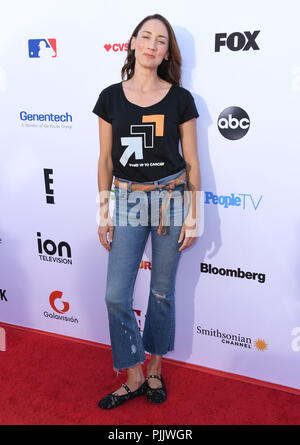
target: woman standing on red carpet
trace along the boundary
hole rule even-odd
[[[109,251],[105,301],[107,306],[114,370],[127,369],[127,381],[118,389],[108,394],[99,401],[98,406],[104,409],[114,408],[134,397],[145,394],[149,402],[159,404],[166,400],[167,392],[162,373],[162,356],[168,352],[174,350],[175,322],[175,280],[178,262],[181,252],[195,243],[197,231],[189,230],[198,226],[198,216],[195,212],[197,193],[200,189],[200,174],[197,150],[196,119],[199,115],[193,97],[189,91],[181,86],[181,56],[172,27],[162,15],[154,14],[143,19],[134,30],[129,41],[127,58],[121,72],[122,79],[126,76],[127,80],[110,85],[101,91],[93,112],[99,116],[100,154],[98,165],[98,181],[100,197],[100,223],[98,231],[100,242]],[[143,336],[141,337],[132,307],[133,290],[140,263],[149,234],[151,234],[152,254],[151,283]],[[113,222],[109,215],[109,199],[113,176],[115,188],[115,204]],[[145,350],[151,354],[145,379],[142,366],[146,359]],[[137,195],[140,203],[138,220],[135,212]],[[178,147],[180,137],[183,157],[179,152]]]

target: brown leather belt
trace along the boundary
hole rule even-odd
[[[184,183],[185,183],[186,177],[186,171],[184,171],[181,175],[174,179],[170,180],[166,183],[162,184],[158,184],[159,189],[163,188],[172,189],[177,185]],[[131,186],[131,190],[135,190],[146,191],[156,190],[156,188],[155,184],[136,183],[132,183]],[[120,179],[115,178],[114,180],[114,184],[118,187],[124,188],[124,189],[128,190],[128,182],[122,181],[118,180]]]

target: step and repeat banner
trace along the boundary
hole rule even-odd
[[[198,148],[204,204],[204,231],[191,248],[182,252],[176,279],[176,329],[175,350],[166,354],[168,358],[281,385],[300,390],[300,255],[299,118],[300,112],[299,1],[252,1],[250,9],[237,1],[180,1],[151,2],[150,7],[139,2],[70,1],[48,2],[28,0],[5,3],[0,16],[0,156],[1,164],[0,187],[0,322],[26,327],[109,345],[110,341],[106,306],[104,302],[108,253],[101,245],[97,234],[98,202],[97,173],[99,153],[98,121],[92,110],[102,89],[122,80],[120,73],[126,57],[128,40],[137,24],[148,14],[160,13],[169,20],[174,29],[182,56],[182,85],[193,94],[200,116],[197,120]],[[151,240],[149,236],[140,266],[134,290],[133,309],[142,335],[151,277]]]

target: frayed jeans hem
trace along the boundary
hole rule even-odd
[[[115,371],[119,371],[126,370],[139,364],[144,364],[146,360],[142,361],[141,361],[129,366],[120,368],[113,367],[114,372]]]
[[[174,349],[169,349],[165,352],[159,353],[161,352],[155,352],[150,350],[152,349],[148,348],[144,345],[144,348],[147,353],[160,356],[166,355],[169,351],[170,352],[174,351]]]

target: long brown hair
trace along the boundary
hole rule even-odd
[[[162,21],[165,25],[168,31],[169,41],[169,56],[167,61],[165,58],[157,68],[157,73],[159,77],[173,84],[180,85],[181,83],[181,67],[182,61],[180,52],[175,35],[172,27],[166,18],[159,14],[154,14],[146,17],[136,26],[128,42],[128,51],[125,63],[121,70],[121,77],[124,81],[125,74],[128,81],[134,74],[135,62],[135,51],[131,49],[131,41],[132,37],[136,37],[140,29],[145,22],[152,19],[157,19]]]

